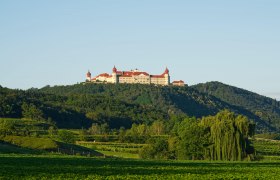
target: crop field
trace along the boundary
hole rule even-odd
[[[126,143],[108,142],[79,142],[78,144],[85,147],[95,150],[108,156],[126,158],[139,158],[139,154],[138,156],[140,149],[145,145],[143,144]]]
[[[274,155],[279,156],[280,154],[280,141],[278,140],[257,140],[259,141],[254,141],[254,146],[258,154],[265,155]]]
[[[34,156],[12,155],[1,155],[0,160],[1,164],[0,169],[0,179],[271,179],[280,179],[280,162],[214,162],[192,161],[157,161],[122,159],[98,158],[88,158],[69,156]]]

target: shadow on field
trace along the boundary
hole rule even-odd
[[[228,172],[230,167],[231,171],[235,171],[241,173],[246,172],[246,167],[254,166],[255,168],[262,167],[270,168],[270,166],[275,167],[279,166],[280,163],[251,163],[241,162],[237,163],[209,162],[186,162],[164,161],[152,161],[113,159],[78,158],[74,157],[64,157],[66,158],[58,157],[0,157],[2,164],[0,168],[0,172],[11,173],[15,173],[20,172],[22,176],[27,176],[39,174],[46,174],[51,173],[52,175],[57,174],[63,175],[68,173],[86,176],[91,175],[109,176],[116,175],[152,175],[156,174],[160,175],[169,174],[167,175],[178,174],[196,174],[200,175],[207,174],[220,174]]]
[[[32,154],[36,155],[41,154],[41,152],[37,150],[30,149],[21,147],[10,143],[9,142],[5,142],[1,140],[0,141],[0,154]]]

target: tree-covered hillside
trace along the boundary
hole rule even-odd
[[[217,89],[223,89],[225,85],[218,83],[211,83],[205,84],[205,89],[203,84],[191,87],[177,87],[171,86],[167,87],[135,84],[134,85],[122,84],[95,84],[87,83],[65,86],[47,86],[41,89],[30,89],[25,91],[19,90],[13,90],[5,88],[0,88],[0,117],[25,117],[29,118],[34,117],[39,117],[56,123],[59,128],[86,128],[90,126],[94,123],[101,124],[107,123],[110,128],[130,127],[134,123],[139,124],[144,123],[150,125],[157,120],[169,121],[175,117],[190,116],[194,116],[199,118],[209,115],[214,115],[224,109],[228,109],[239,114],[245,115],[256,122],[257,131],[276,131],[280,126],[279,102],[273,100],[250,92],[244,94],[237,88],[231,87],[232,91],[229,89],[219,90],[233,99],[237,99],[244,96],[242,104],[238,104],[240,100],[236,101],[232,101],[215,94],[211,88],[207,89],[212,84],[216,84]],[[258,99],[254,101],[256,95]],[[257,105],[253,106],[254,102]],[[270,117],[268,120],[266,116]]]
[[[199,84],[191,87],[201,92],[208,95],[213,96],[221,100],[238,108],[246,110],[249,113],[256,119],[258,119],[267,124],[279,129],[280,125],[280,102],[275,99],[270,98],[242,89],[231,86],[218,82],[209,82],[204,84]]]

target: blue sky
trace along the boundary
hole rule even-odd
[[[217,0],[199,0],[193,1],[181,0],[84,0],[80,1],[62,0],[50,0],[46,1],[30,0],[23,1],[12,0],[10,1],[0,1],[0,85],[11,88],[21,88],[42,87],[46,85],[66,85],[84,81],[86,72],[89,68],[93,75],[103,72],[110,72],[114,64],[121,70],[128,70],[136,68],[147,71],[152,74],[159,74],[163,72],[166,66],[170,69],[172,80],[183,80],[190,85],[212,81],[219,81],[256,92],[260,94],[280,99],[280,19],[280,0],[237,0],[233,1]]]

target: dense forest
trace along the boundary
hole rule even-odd
[[[118,129],[122,127],[129,128],[134,124],[143,124],[150,125],[157,120],[169,122],[176,117],[193,117],[201,118],[204,116],[214,115],[222,110],[227,109],[238,114],[242,114],[253,120],[256,124],[257,131],[261,132],[274,131],[278,131],[280,126],[280,102],[254,93],[220,83],[216,82],[211,82],[189,87],[176,87],[170,86],[166,87],[136,84],[132,85],[122,84],[115,85],[111,84],[96,84],[84,83],[66,86],[56,86],[52,87],[48,86],[40,89],[16,90],[0,87],[0,117],[7,117],[41,119],[54,123],[60,128],[89,128],[93,124],[102,124],[107,123],[111,129]]]
[[[208,82],[210,83],[199,84],[192,87],[202,93],[204,93],[210,96],[213,96],[219,99],[240,109],[242,113],[250,117],[255,120],[258,124],[263,123],[267,124],[269,126],[273,129],[279,129],[280,125],[280,102],[275,99],[269,98],[246,90],[231,86],[218,82]]]

